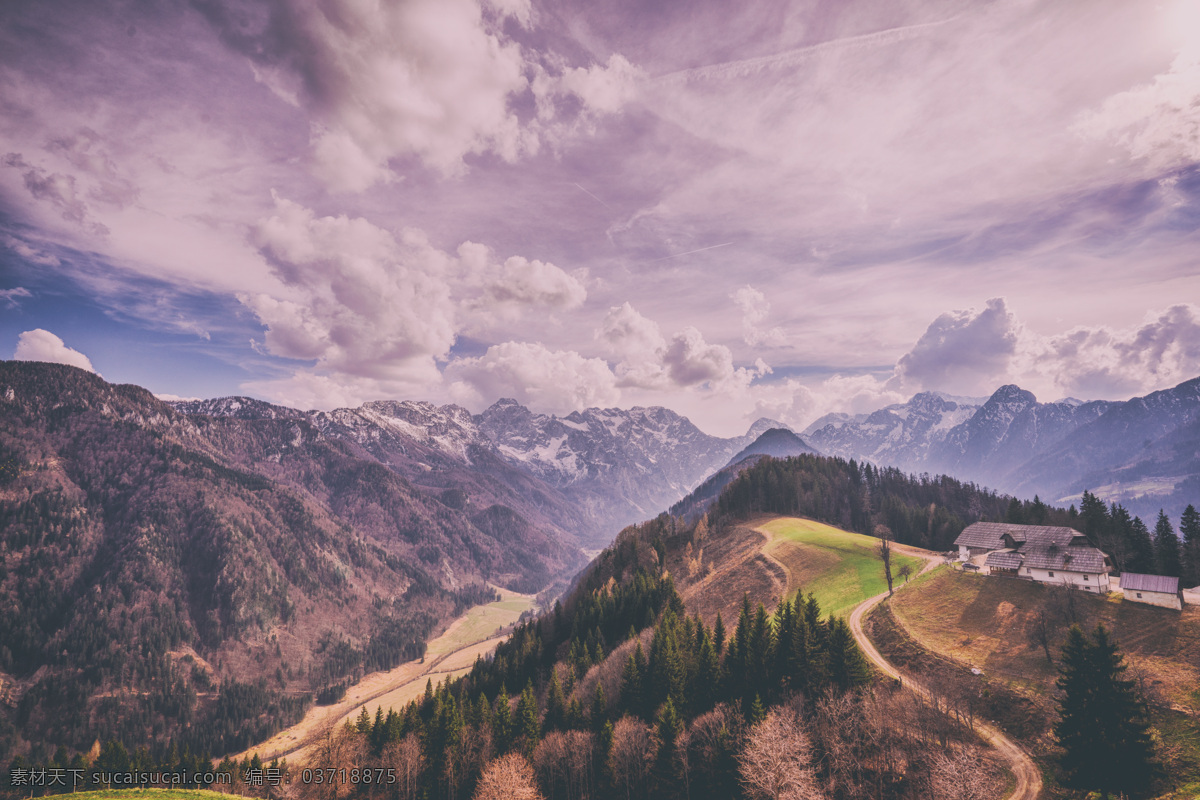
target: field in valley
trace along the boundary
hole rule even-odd
[[[535,609],[534,597],[499,589],[502,599],[488,604],[474,607],[458,618],[439,636],[429,642],[424,659],[405,663],[390,671],[373,673],[348,688],[344,698],[336,704],[311,708],[302,721],[235,757],[239,759],[258,753],[264,761],[285,757],[292,763],[303,762],[310,747],[326,731],[343,721],[352,720],[365,705],[373,715],[375,707],[399,709],[423,693],[427,681],[438,683],[447,678],[457,677],[468,672],[477,657],[488,653],[507,636],[507,631],[523,613]]]

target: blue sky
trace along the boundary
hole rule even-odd
[[[107,378],[178,396],[252,395],[305,408],[350,405],[377,398],[416,398],[480,408],[505,395],[555,414],[593,405],[669,405],[715,433],[736,433],[761,414],[799,426],[831,410],[866,411],[928,389],[978,396],[1013,381],[1041,397],[1125,398],[1200,375],[1200,10],[1195,0],[1156,3],[920,0],[901,2],[532,2],[528,0],[200,0],[166,3],[41,1],[0,6],[0,356],[87,363]]]

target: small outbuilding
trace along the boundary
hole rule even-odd
[[[1120,577],[1120,586],[1126,600],[1179,610],[1182,610],[1183,600],[1178,577],[1132,573],[1123,573]]]

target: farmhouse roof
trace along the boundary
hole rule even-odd
[[[1053,544],[1027,543],[1021,549],[1025,566],[1040,569],[1067,571],[1082,573],[1101,573],[1106,571],[1104,555],[1100,550],[1089,546],[1064,546]]]
[[[1086,538],[1074,529],[1062,527],[1022,525],[1008,523],[976,522],[964,529],[955,541],[955,545],[996,550],[1004,548],[1010,544],[1004,540],[1006,535],[1015,546],[1024,543],[1051,544],[1066,546],[1075,541],[1086,544]]]
[[[1175,594],[1179,591],[1179,577],[1132,573],[1123,573],[1120,578],[1120,587],[1124,589]]]
[[[988,554],[985,563],[989,568],[1014,569],[1019,569],[1022,564],[1022,558],[1021,554],[1012,550],[999,550]]]

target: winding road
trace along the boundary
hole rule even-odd
[[[984,740],[998,751],[1007,762],[1016,780],[1015,789],[1003,800],[1036,800],[1042,791],[1042,780],[1039,770],[1025,751],[998,729],[986,723],[976,722],[975,729]],[[862,626],[862,620],[868,611],[887,597],[888,593],[884,592],[859,604],[850,615],[849,624],[855,638],[867,658],[891,678],[900,679],[901,675],[878,651],[866,636]],[[922,698],[930,699],[931,694],[926,688],[905,677],[905,686]],[[940,556],[931,556],[921,553],[928,561],[921,574],[934,568],[942,560]]]

